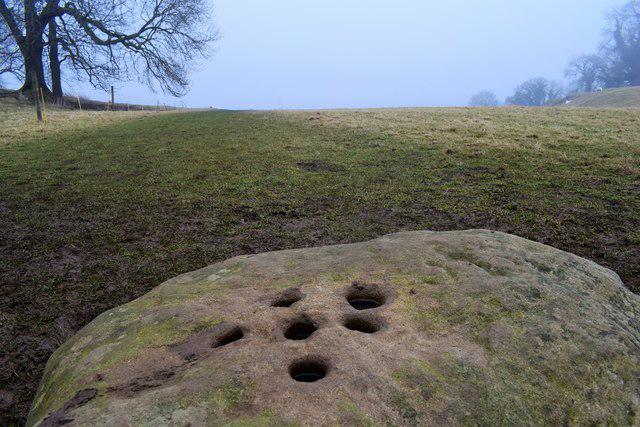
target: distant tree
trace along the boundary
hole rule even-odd
[[[473,95],[469,103],[470,106],[475,107],[492,107],[499,106],[500,102],[497,97],[493,92],[487,91],[486,90],[476,93],[478,94]]]
[[[582,92],[593,92],[602,84],[606,78],[607,68],[607,62],[601,57],[597,55],[582,55],[573,59],[569,64],[565,72],[565,76],[572,81],[575,90]]]
[[[606,30],[606,39],[602,46],[603,53],[607,61],[607,71],[604,76],[604,82],[607,87],[640,86],[640,0],[631,0],[622,6],[612,10],[609,19],[609,26]]]
[[[137,79],[152,88],[156,85],[164,91],[177,96],[184,94],[188,84],[187,73],[191,62],[206,54],[209,41],[215,40],[215,32],[211,31],[208,21],[209,2],[205,0],[0,0],[0,74],[12,74],[23,82],[21,91],[28,92],[34,86],[34,77],[48,99],[62,94],[61,71],[63,66],[78,77],[86,79],[96,87],[104,87],[115,79]]]
[[[551,104],[555,100],[559,99],[562,94],[562,87],[557,83],[544,78],[537,78],[526,81],[517,87],[513,96],[507,98],[506,103],[510,105],[527,106],[543,106]]]

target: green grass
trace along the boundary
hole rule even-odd
[[[617,271],[632,290],[640,290],[640,115],[632,110],[530,109],[446,109],[291,112],[95,113],[51,112],[46,128],[32,123],[30,110],[5,109],[0,115],[3,140],[0,151],[0,388],[12,393],[14,403],[1,410],[5,417],[24,417],[48,357],[63,340],[102,311],[138,297],[168,278],[240,254],[298,247],[360,241],[399,230],[488,228],[510,232],[585,256]]]
[[[640,87],[630,87],[626,88],[621,88],[605,90],[601,92],[589,93],[582,93],[572,99],[569,105],[573,107],[611,108],[640,108]]]

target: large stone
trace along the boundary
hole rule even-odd
[[[51,356],[29,419],[29,424],[134,425],[307,424],[482,424],[486,425],[541,424],[639,424],[640,396],[640,298],[626,290],[614,272],[571,254],[510,235],[478,230],[461,232],[411,232],[395,234],[364,243],[294,250],[239,257],[169,280],[141,298],[100,315]]]

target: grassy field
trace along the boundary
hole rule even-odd
[[[33,124],[32,111],[6,105],[0,112],[0,407],[4,421],[25,416],[48,357],[64,340],[102,311],[136,298],[168,278],[235,255],[279,249],[360,241],[398,230],[489,228],[513,233],[585,256],[617,271],[631,290],[640,291],[640,114],[632,110],[528,109],[439,109],[291,112],[93,113],[50,112],[46,127]]]
[[[600,92],[580,94],[571,100],[568,105],[575,107],[608,108],[640,108],[640,87],[630,87],[624,88],[611,89]]]

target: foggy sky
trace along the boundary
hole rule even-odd
[[[571,57],[596,50],[600,43],[607,10],[624,1],[606,0],[336,0],[311,1],[289,0],[214,0],[214,20],[221,33],[214,55],[191,74],[192,86],[187,96],[177,99],[152,93],[136,84],[116,84],[117,101],[154,104],[158,102],[176,105],[238,109],[441,106],[465,105],[473,93],[483,89],[492,90],[501,98],[511,95],[515,86],[526,79],[540,76],[562,80],[565,66]],[[68,90],[107,100],[107,95],[75,83]]]

